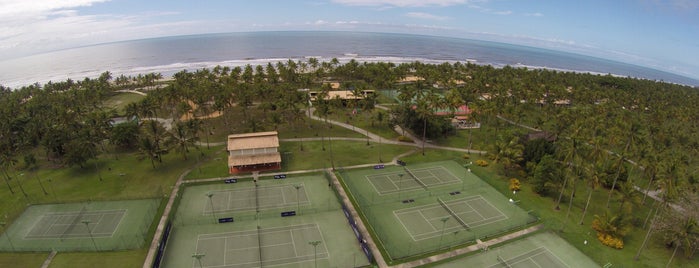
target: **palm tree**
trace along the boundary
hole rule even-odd
[[[626,161],[626,157],[630,152],[630,148],[638,142],[643,138],[643,132],[642,134],[641,124],[635,122],[631,122],[626,133],[626,143],[622,152],[619,156],[619,160],[617,168],[617,172],[610,189],[606,206],[608,208],[618,179],[619,179],[623,165]]]
[[[630,182],[632,181],[628,181],[620,185],[617,192],[619,197],[620,206],[619,209],[619,213],[630,213],[633,207],[640,204],[641,197],[639,192],[634,189],[634,185]]]
[[[584,220],[591,200],[592,194],[601,184],[601,177],[604,173],[603,168],[600,163],[589,162],[587,169],[589,169],[588,176],[585,177],[586,184],[588,187],[588,195],[586,200],[586,204],[583,211],[579,224],[582,225],[584,224]]]

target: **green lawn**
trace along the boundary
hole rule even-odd
[[[634,257],[641,244],[646,232],[639,227],[635,227],[625,238],[625,246],[622,250],[615,249],[602,245],[596,238],[596,234],[590,225],[595,214],[603,214],[605,210],[604,206],[607,199],[608,189],[600,188],[593,193],[591,204],[583,225],[579,224],[580,219],[587,196],[587,188],[581,183],[577,183],[577,191],[568,221],[565,220],[568,201],[567,197],[562,201],[560,210],[554,210],[554,198],[541,196],[533,192],[526,182],[522,186],[522,190],[517,193],[515,199],[520,201],[519,205],[526,210],[532,210],[540,216],[547,229],[555,231],[564,239],[601,265],[612,263],[613,267],[664,267],[671,254],[671,250],[664,247],[660,235],[653,235],[639,261],[633,261]],[[495,173],[502,168],[495,165],[491,165],[485,168],[476,166],[472,167],[473,172],[504,194],[512,195],[508,188],[508,181]],[[673,261],[673,267],[681,267],[696,266],[698,261],[685,259],[679,252]],[[647,201],[646,205],[634,209],[634,218],[642,225],[651,202]],[[617,213],[620,204],[613,199],[610,205],[610,211]],[[587,246],[582,242],[588,241]]]
[[[171,187],[182,173],[196,163],[196,150],[193,150],[188,160],[184,160],[181,154],[173,153],[164,155],[162,164],[156,162],[156,168],[152,167],[150,161],[134,153],[110,154],[102,155],[97,163],[99,174],[93,162],[88,162],[82,169],[78,166],[58,168],[43,160],[39,160],[40,168],[36,171],[8,171],[13,179],[9,182],[16,193],[11,194],[6,184],[0,185],[0,192],[3,202],[0,202],[0,215],[7,215],[6,222],[10,223],[19,216],[28,204],[55,203],[61,203],[94,200],[113,200],[151,198],[161,198],[170,194]],[[145,252],[137,253],[144,250],[105,253],[109,256],[116,255],[112,259],[110,266],[101,265],[106,259],[102,257],[104,253],[81,253],[76,255],[70,254],[64,255],[66,266],[50,266],[54,267],[128,267],[120,264],[127,263],[142,263]],[[7,267],[1,264],[6,261],[13,263],[13,267],[38,267],[36,258],[40,258],[39,265],[45,258],[44,254],[32,254],[0,253],[0,267]],[[207,156],[212,155],[214,149],[208,150],[204,148],[202,152]],[[22,193],[19,187],[20,183],[26,194],[26,198]],[[84,265],[75,265],[78,257]],[[86,263],[93,259],[95,263]],[[42,184],[47,193],[42,190]]]
[[[336,167],[357,165],[362,164],[379,163],[379,154],[384,163],[391,161],[392,158],[400,154],[412,151],[416,147],[397,145],[379,144],[372,141],[368,147],[365,141],[330,141],[326,140],[325,142],[317,141],[293,142],[281,142],[279,151],[282,153],[282,171],[287,171],[313,169],[327,168],[331,167],[330,157],[331,143],[332,145],[332,157]],[[186,179],[196,179],[228,176],[227,161],[227,152],[221,147],[216,147],[221,149],[211,154],[199,168],[193,170],[187,175]],[[302,143],[304,150],[300,150]],[[323,143],[326,149],[323,151]]]
[[[123,115],[125,108],[127,104],[137,102],[145,98],[145,96],[139,94],[131,93],[114,93],[114,95],[108,98],[104,103],[104,107],[115,109],[118,114]]]

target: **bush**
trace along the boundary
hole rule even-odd
[[[488,166],[488,162],[484,160],[479,159],[478,161],[477,159],[475,163],[479,166],[484,167]]]
[[[463,159],[470,159],[470,155],[468,154],[464,154],[463,157]]]
[[[398,137],[398,141],[405,142],[413,142],[413,140],[408,137],[404,136],[402,136],[402,135]]]
[[[515,178],[511,178],[509,181],[509,190],[512,191],[519,191],[521,187],[520,181],[519,180]]]
[[[598,231],[597,236],[598,240],[604,245],[614,248],[619,249],[623,249],[624,245],[624,243],[622,239],[614,237],[610,235],[599,232]]]

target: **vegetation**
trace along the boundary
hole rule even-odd
[[[112,79],[108,71],[96,79],[72,80],[0,90],[0,167],[2,199],[0,210],[11,222],[27,204],[55,200],[63,202],[90,199],[115,199],[143,195],[143,189],[168,189],[185,169],[199,162],[206,162],[190,178],[225,176],[225,170],[217,170],[218,160],[225,157],[220,145],[230,133],[278,130],[283,139],[299,139],[282,143],[282,150],[309,161],[290,161],[285,170],[333,166],[380,162],[410,150],[405,147],[357,141],[330,141],[328,137],[366,137],[362,134],[331,126],[326,120],[341,121],[377,134],[388,140],[412,142],[411,132],[421,144],[421,155],[405,157],[409,162],[440,158],[443,152],[428,148],[427,144],[486,150],[488,156],[465,159],[463,153],[448,153],[450,159],[473,162],[474,172],[483,172],[491,184],[510,194],[510,178],[517,178],[517,195],[539,212],[546,223],[576,246],[585,233],[598,233],[601,242],[582,250],[600,262],[617,262],[633,266],[643,260],[656,267],[659,259],[668,260],[661,265],[696,263],[693,256],[699,246],[697,220],[695,199],[699,188],[699,124],[699,92],[694,88],[654,81],[599,75],[505,67],[501,69],[467,63],[430,65],[417,62],[398,64],[325,61],[310,58],[307,62],[291,60],[263,66],[223,67],[179,72],[169,81],[161,81],[159,73]],[[323,99],[330,89],[329,80],[340,82],[341,88],[358,93],[362,90],[396,89],[396,98],[381,96],[348,101]],[[449,119],[463,103],[471,109],[469,120],[481,122],[481,129],[456,131]],[[146,97],[124,96],[119,89],[138,90],[147,93]],[[316,102],[302,88],[321,92]],[[376,108],[376,101],[391,102],[386,110]],[[396,123],[411,133],[393,133]],[[127,117],[127,122],[114,124],[113,117]],[[408,76],[418,77],[411,83],[397,82]],[[308,119],[309,113],[322,118],[323,122]],[[436,109],[448,111],[446,116],[434,115]],[[641,191],[651,191],[654,197],[643,195]],[[142,253],[129,253],[139,259]]]

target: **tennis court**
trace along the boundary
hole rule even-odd
[[[355,199],[370,228],[376,235],[379,246],[383,248],[391,260],[400,260],[442,250],[451,247],[474,243],[478,239],[494,237],[523,228],[537,221],[537,218],[521,208],[516,196],[504,195],[479,178],[467,168],[455,161],[438,161],[440,162],[411,163],[406,166],[386,166],[382,168],[369,168],[346,170],[338,168],[339,175],[346,184],[349,192]]]
[[[196,252],[206,252],[205,256],[201,258],[202,267],[228,267],[232,268],[243,267],[267,267],[279,265],[297,265],[304,262],[311,262],[328,258],[329,254],[325,245],[327,244],[316,224],[301,225],[232,232],[223,233],[203,234],[198,236]],[[193,260],[192,267],[198,267],[198,260]],[[316,241],[320,242],[314,247],[311,243]]]
[[[568,266],[560,259],[546,248],[544,247],[540,247],[508,259],[506,259],[500,256],[495,257],[500,262],[489,267],[492,268],[537,268],[541,267],[554,268],[567,268]]]
[[[444,166],[431,166],[433,167],[415,168],[411,169],[405,168],[401,171],[366,175],[366,178],[374,188],[379,195],[389,194],[401,191],[407,191],[411,190],[451,184],[459,184],[463,182]]]
[[[244,211],[254,211],[258,209],[262,210],[300,205],[311,205],[306,192],[306,188],[303,183],[298,184],[288,184],[264,186],[248,187],[239,189],[221,190],[210,191],[208,194],[201,197],[206,199],[209,193],[211,196],[211,204],[204,207],[203,215],[211,215],[213,206],[213,213]]]
[[[94,211],[88,212],[84,211],[79,211],[56,213],[48,213],[41,216],[32,229],[26,234],[25,239],[61,238],[62,239],[98,237],[111,237],[116,230],[127,210]]]
[[[251,180],[240,180],[235,183],[218,182],[193,185],[183,185],[183,193],[176,203],[176,211],[172,221],[173,229],[164,252],[162,267],[175,268],[186,268],[201,267],[221,267],[237,268],[248,267],[296,267],[300,268],[321,267],[361,267],[370,264],[342,210],[340,202],[328,185],[328,180],[320,173],[301,175],[291,175],[283,179],[262,178],[255,182]],[[314,247],[310,242],[317,242]]]
[[[550,232],[536,234],[516,241],[499,246],[491,248],[478,254],[463,257],[459,257],[448,262],[434,267],[440,268],[475,267],[504,268],[538,268],[542,267],[551,268],[584,267],[599,267],[599,265],[570,244],[555,234]]]
[[[12,223],[0,238],[0,250],[23,251],[94,251],[135,249],[143,246],[150,226],[153,222],[160,203],[160,199],[106,201],[58,204],[34,205],[27,208],[19,218]]]
[[[460,199],[452,200],[445,202],[438,198],[435,204],[413,207],[394,211],[392,212],[413,240],[417,241],[437,237],[444,232],[451,232],[464,229],[468,231],[472,229],[496,222],[508,219],[506,215],[481,196],[478,195]]]

